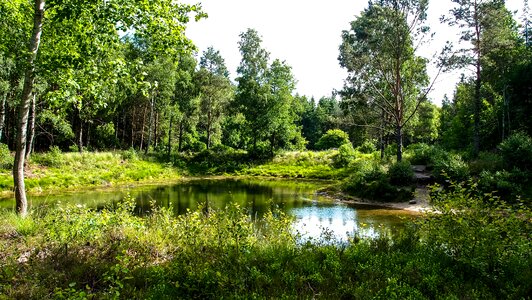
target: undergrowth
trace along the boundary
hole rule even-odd
[[[10,213],[4,213],[0,225],[0,298],[49,299],[139,299],[239,298],[408,299],[526,299],[532,292],[531,224],[532,214],[526,206],[509,206],[492,197],[490,201],[476,198],[475,193],[457,185],[450,191],[433,194],[438,211],[396,235],[390,236],[383,233],[377,238],[367,239],[354,236],[347,242],[336,244],[330,241],[321,243],[301,242],[291,228],[291,218],[274,209],[254,223],[245,208],[233,204],[221,210],[201,208],[179,216],[172,215],[171,209],[153,208],[151,215],[142,218],[133,214],[133,202],[129,199],[114,209],[92,210],[82,206],[67,206],[41,215],[33,213],[30,217],[22,219]]]

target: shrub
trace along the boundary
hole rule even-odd
[[[412,190],[399,188],[391,184],[388,174],[383,171],[382,167],[377,164],[364,161],[363,163],[356,162],[352,167],[356,170],[354,174],[344,182],[342,189],[346,192],[353,195],[364,198],[374,200],[390,202],[395,201],[401,201],[408,200],[413,198]]]
[[[334,167],[335,166],[339,168],[339,167],[343,167],[348,166],[351,162],[355,160],[356,156],[356,152],[351,143],[350,142],[345,144],[344,144],[339,147],[338,152],[333,158]]]
[[[10,169],[12,168],[14,163],[14,159],[11,155],[11,153],[7,145],[3,144],[0,144],[0,168],[3,169]]]
[[[433,155],[434,149],[434,147],[424,143],[419,143],[415,144],[412,144],[407,147],[407,151],[412,152],[411,161],[412,164],[417,165],[428,165],[431,163]]]
[[[138,155],[135,149],[133,148],[131,148],[127,150],[121,152],[121,156],[123,160],[136,160],[138,159]]]
[[[324,150],[334,148],[339,148],[341,145],[349,143],[349,137],[347,133],[339,129],[331,129],[333,130],[329,130],[321,137],[320,138],[316,144],[317,149]]]
[[[474,160],[469,163],[470,171],[473,174],[479,174],[484,171],[488,171],[493,172],[499,171],[503,169],[503,163],[502,156],[496,153],[490,152],[480,152],[478,158]]]
[[[377,149],[377,148],[373,142],[368,140],[367,140],[363,142],[363,144],[356,149],[362,153],[366,153],[367,154],[375,152]]]
[[[499,148],[502,154],[504,167],[510,170],[516,168],[523,170],[532,170],[532,141],[531,137],[524,133],[519,132],[514,134],[500,144]]]
[[[445,153],[444,155],[434,157],[433,174],[436,179],[440,181],[444,181],[450,179],[457,181],[465,181],[469,176],[469,172],[468,165],[465,163],[460,155],[456,154]]]
[[[36,162],[44,166],[53,167],[59,167],[63,165],[64,161],[63,162],[62,152],[59,148],[58,146],[52,146],[49,151],[40,155],[36,156],[34,156]]]
[[[484,171],[480,173],[478,181],[478,186],[480,190],[484,193],[490,193],[495,192],[495,195],[499,196],[503,199],[507,201],[515,200],[517,196],[522,195],[523,191],[521,186],[516,182],[514,177],[512,173],[503,170],[494,172]]]
[[[409,162],[405,161],[401,161],[403,162],[398,162],[394,164],[390,167],[388,171],[388,175],[390,179],[390,183],[400,186],[406,186],[412,184],[413,180],[414,173],[411,166]]]

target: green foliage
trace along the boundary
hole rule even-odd
[[[498,146],[502,154],[504,167],[508,170],[515,168],[522,170],[532,171],[532,138],[524,133],[520,132],[514,134],[507,139]]]
[[[439,151],[435,147],[424,143],[415,143],[417,144],[412,144],[407,147],[407,152],[411,153],[410,161],[414,165],[428,165],[433,163],[433,157],[438,155],[440,155],[434,152]]]
[[[52,146],[48,152],[43,153],[32,156],[32,160],[37,163],[44,166],[51,167],[58,167],[62,166],[64,162],[63,158],[62,153],[58,146]]]
[[[390,174],[386,173],[382,166],[375,161],[367,160],[358,160],[352,167],[353,174],[343,182],[342,190],[350,194],[367,199],[386,202],[399,201],[405,201],[413,198],[413,192],[411,187],[400,187],[406,180],[404,177],[407,171],[403,171],[405,163],[401,163],[396,166]],[[392,174],[396,181],[403,181],[392,184],[391,179]],[[410,176],[410,182],[412,180]]]
[[[400,161],[402,162],[397,162],[392,165],[388,170],[388,175],[390,179],[390,183],[394,185],[401,186],[407,186],[413,183],[413,179],[414,173],[411,166],[410,162],[406,161]]]
[[[379,237],[363,238],[356,235],[341,244],[301,242],[291,228],[292,218],[274,209],[253,220],[246,209],[234,204],[218,210],[203,207],[175,217],[171,208],[153,207],[150,215],[143,217],[134,216],[134,202],[129,197],[115,207],[92,210],[82,206],[61,206],[43,215],[33,214],[24,219],[10,213],[3,213],[0,219],[0,246],[3,251],[1,256],[0,285],[2,296],[8,298],[68,299],[103,298],[153,299],[176,298],[312,298],[318,295],[327,299],[368,298],[456,299],[463,297],[474,299],[526,299],[532,289],[529,279],[532,274],[530,209],[523,205],[509,206],[495,198],[478,198],[478,192],[454,184],[449,190],[434,189],[432,194],[435,210],[394,235],[378,231]],[[372,168],[360,165],[359,169]]]
[[[350,142],[342,145],[338,148],[338,154],[333,157],[333,162],[336,167],[345,167],[347,166],[356,159],[356,154],[357,154],[351,143]]]
[[[272,161],[262,164],[253,166],[248,169],[243,169],[239,174],[262,176],[287,177],[292,178],[336,179],[347,176],[348,168],[333,168],[334,158],[338,155],[338,151],[330,150],[317,152],[311,151],[298,151],[284,152],[274,157]]]
[[[8,169],[8,170],[12,168],[14,163],[14,159],[11,155],[11,153],[7,145],[3,144],[0,144],[0,169]]]
[[[118,143],[117,139],[116,138],[114,124],[111,122],[109,123],[97,126],[95,131],[96,135],[96,143],[99,149],[104,149],[108,147],[115,147]]]
[[[130,149],[122,151],[121,154],[121,158],[124,160],[138,160],[138,155],[135,149],[134,148],[130,148]]]
[[[469,170],[468,165],[464,162],[462,158],[459,154],[455,154],[443,152],[441,156],[435,156],[433,159],[433,169],[432,171],[435,178],[440,181],[444,181],[450,179],[457,181],[463,181],[468,179],[469,174]]]
[[[519,204],[513,207],[495,197],[478,196],[478,191],[467,188],[460,184],[452,184],[449,189],[440,191],[435,187],[431,195],[431,199],[435,205],[435,213],[430,214],[422,226],[423,238],[430,251],[436,251],[447,257],[455,272],[459,270],[462,278],[476,278],[473,282],[462,285],[465,289],[463,295],[474,292],[471,288],[475,286],[477,297],[487,298],[487,294],[491,293],[490,297],[502,299],[519,298],[528,293],[532,290],[532,286],[527,280],[531,275],[532,259],[529,254],[532,245],[530,237],[532,212],[529,207]],[[523,280],[529,283],[522,284]]]
[[[361,146],[357,147],[357,150],[361,152],[362,153],[364,153],[368,154],[377,151],[377,147],[376,147],[374,142],[367,140],[363,142]]]
[[[332,130],[328,130],[323,136],[322,135],[316,144],[316,148],[323,150],[335,148],[339,148],[341,145],[349,143],[349,138],[348,134],[343,131],[339,129],[330,129]]]

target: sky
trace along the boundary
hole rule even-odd
[[[292,67],[293,73],[298,82],[296,89],[297,93],[318,99],[324,96],[330,96],[335,89],[340,90],[347,75],[346,70],[341,68],[337,60],[342,30],[349,30],[349,23],[354,20],[367,5],[367,0],[205,0],[201,1],[185,0],[186,3],[202,3],[203,10],[210,16],[206,19],[189,23],[186,34],[199,49],[199,55],[210,46],[221,52],[233,79],[237,77],[236,71],[241,59],[238,48],[239,34],[250,28],[256,29],[263,38],[262,47],[270,52],[270,58],[283,60]],[[432,0],[429,6],[428,21],[435,36],[433,41],[422,48],[419,54],[429,58],[435,55],[447,40],[456,41],[458,36],[458,29],[439,23],[440,16],[448,12],[453,5],[450,0]],[[444,95],[452,96],[454,87],[464,70],[440,75],[436,80],[433,89],[429,95],[433,103],[440,105]],[[522,0],[507,0],[507,7],[512,11],[517,11],[517,19],[521,16]],[[437,69],[429,66],[429,75],[434,78]]]

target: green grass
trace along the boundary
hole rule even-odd
[[[504,205],[487,206],[463,189],[458,188],[453,192],[436,196],[439,212],[411,225],[402,233],[392,236],[383,234],[377,239],[364,239],[354,236],[349,242],[337,245],[330,240],[314,243],[300,243],[290,228],[291,218],[278,211],[269,212],[257,223],[252,222],[246,210],[234,205],[221,210],[199,209],[174,218],[169,209],[154,209],[153,215],[143,218],[133,215],[133,201],[127,200],[114,210],[89,210],[81,206],[68,206],[39,215],[34,213],[24,220],[11,213],[2,213],[0,221],[0,299],[136,299],[249,298],[394,299],[526,299],[532,291],[531,228],[531,211],[522,207],[518,211]]]
[[[50,152],[42,154],[34,154],[28,164],[25,182],[29,192],[37,193],[45,190],[49,192],[82,188],[121,185],[131,183],[138,183],[154,181],[160,181],[178,178],[181,174],[177,169],[165,164],[133,157],[125,160],[122,152],[112,152],[56,153]],[[9,170],[4,170],[0,175],[0,189],[7,192],[13,188],[12,176]]]

